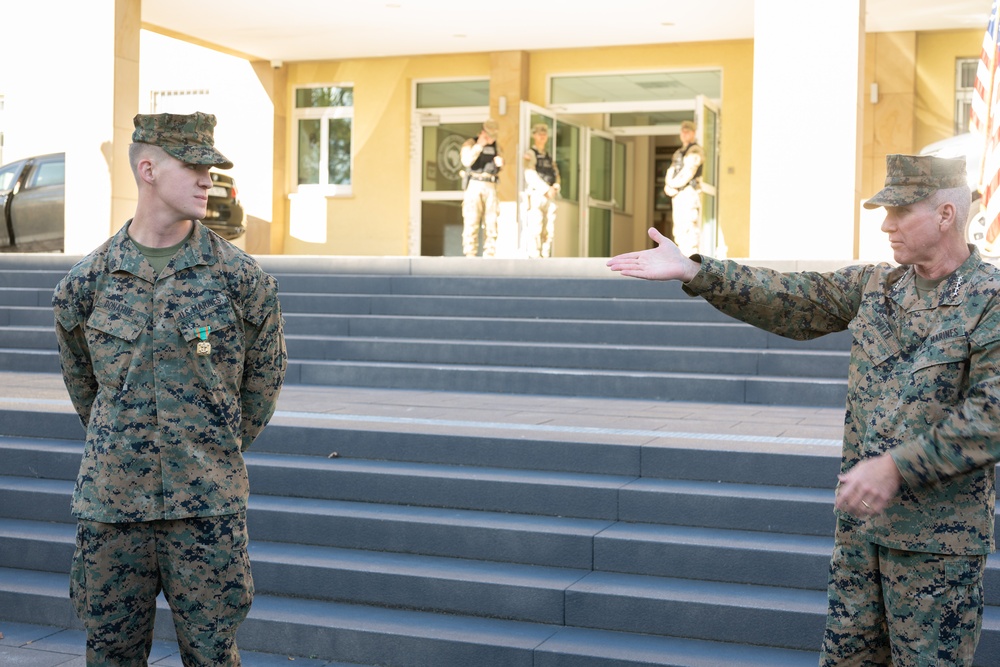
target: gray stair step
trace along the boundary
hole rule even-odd
[[[590,570],[593,564],[593,537],[612,525],[611,521],[538,516],[437,508],[379,505],[368,503],[261,496],[251,494],[247,525],[254,540],[297,543],[350,549],[406,553]]]
[[[27,349],[0,349],[0,371],[39,373],[51,373],[60,372],[60,368],[58,352],[54,348],[50,350],[46,349],[31,350]]]
[[[819,536],[773,533],[732,529],[618,522],[594,538],[594,569],[599,571],[808,589],[825,591],[828,583],[829,563],[833,548],[833,536]],[[1000,587],[1000,569],[997,570],[997,586]]]
[[[679,480],[643,479],[635,481],[620,491],[620,519],[627,522],[640,523],[657,523],[686,526],[695,526],[805,535],[832,536],[835,525],[833,488],[818,489],[798,487],[786,487]]]
[[[326,427],[269,425],[253,444],[251,454],[272,453],[326,458],[335,452],[341,459],[361,459],[492,467],[516,470],[559,471],[636,477],[640,474],[643,452],[642,445],[599,441],[573,433],[559,432],[558,427],[550,427],[553,439],[543,439],[534,432],[530,438],[511,435],[492,435],[473,422],[442,424],[440,420],[429,420],[425,426],[419,418],[394,420],[383,418],[370,428],[352,428],[349,421],[343,426]],[[530,430],[545,432],[545,425],[529,425]],[[448,427],[473,432],[469,434],[447,432]],[[418,432],[422,425],[431,432]],[[353,421],[365,421],[361,416]]]
[[[361,551],[254,541],[250,548],[255,586],[258,593],[389,607],[501,618],[562,625],[565,613],[565,590],[588,574],[589,570],[547,567],[381,552]]]
[[[619,490],[635,480],[629,477],[459,466],[346,459],[317,459],[313,457],[249,454],[247,458],[251,487],[256,493],[266,495],[447,508],[613,520],[617,518]]]
[[[480,421],[429,419],[385,416],[369,418],[360,415],[336,414],[324,416],[329,426],[270,425],[254,443],[250,453],[270,453],[328,458],[334,452],[342,459],[362,459],[602,474],[635,477],[823,488],[831,488],[839,470],[841,441],[734,433],[725,435],[693,431],[586,426],[587,415],[579,415],[584,424],[570,425],[559,423],[493,423],[489,432]],[[309,417],[304,413],[278,413],[285,418],[293,414]],[[693,444],[711,442],[710,448]]]
[[[35,307],[51,307],[53,291],[52,287],[24,287],[18,288],[10,287],[0,288],[0,306]]]
[[[572,369],[492,367],[476,365],[445,365],[319,361],[303,361],[291,359],[286,382],[297,384],[501,393],[625,398],[673,401],[692,401],[773,405],[798,405],[824,407],[843,407],[846,396],[846,379],[826,379],[666,373]]]
[[[678,284],[635,280],[623,280],[611,274],[606,278],[590,279],[575,277],[504,276],[483,276],[385,275],[341,273],[326,270],[322,267],[310,268],[308,273],[269,268],[268,258],[260,258],[261,266],[277,278],[281,293],[347,293],[351,294],[424,296],[433,295],[482,298],[488,297],[571,298],[610,299],[615,298],[694,300],[686,295]]]
[[[573,626],[702,639],[728,635],[734,642],[806,650],[819,646],[822,642],[827,600],[826,591],[789,589],[633,575],[595,572],[573,585],[566,594],[566,624]]]
[[[83,441],[20,437],[14,436],[0,436],[0,470],[5,475],[11,477],[27,477],[63,480],[75,480],[79,470],[83,449]],[[35,413],[36,417],[49,418],[45,413]]]
[[[15,349],[56,351],[57,341],[53,326],[41,327],[17,326],[0,328],[0,349]]]
[[[41,306],[0,306],[0,326],[33,326],[54,329],[54,316],[50,304]]]
[[[67,411],[34,410],[28,409],[23,410],[0,408],[0,421],[4,437],[22,437],[31,440],[69,440],[83,442],[85,434],[80,418],[68,406],[69,400],[67,396],[59,401],[67,407]],[[31,399],[31,403],[37,406],[50,404],[51,400]],[[0,360],[4,355],[0,354]],[[58,372],[49,375],[56,375]]]
[[[733,434],[731,445],[717,439],[713,448],[694,448],[652,444],[642,449],[642,477],[696,481],[723,481],[733,483],[784,486],[797,486],[822,489],[834,488],[840,468],[841,444],[839,440],[814,440],[783,437],[767,438],[743,438],[738,434]]]
[[[35,570],[68,574],[75,546],[76,524],[0,518],[0,568],[27,570]]]
[[[849,333],[843,332],[807,341],[792,341],[731,319],[723,322],[606,322],[591,320],[524,318],[447,317],[368,315],[347,315],[320,313],[299,313],[282,311],[286,322],[286,334],[293,336],[347,336],[369,338],[411,338],[445,340],[499,340],[531,343],[536,342],[590,344],[759,348],[841,351],[849,349]]]
[[[554,297],[537,294],[494,296],[451,295],[439,293],[417,294],[383,294],[316,292],[288,292],[282,289],[280,296],[283,310],[287,312],[393,316],[503,318],[548,318],[578,320],[680,321],[729,322],[733,321],[701,299],[622,299],[618,298]]]
[[[46,269],[19,268],[13,269],[9,268],[13,259],[9,256],[4,256],[3,261],[4,270],[0,270],[0,288],[33,289],[46,288],[50,290],[54,289],[60,279],[64,276],[73,265],[73,261],[65,261],[60,263],[60,268]]]
[[[70,512],[70,502],[75,482],[68,480],[58,480],[0,476],[0,518],[45,521],[67,523],[75,521]]]
[[[290,336],[285,337],[289,355],[299,361],[322,360],[516,366],[709,374],[784,375],[799,377],[823,377],[839,379],[847,376],[849,357],[848,351],[782,350],[695,347],[527,342],[511,342],[499,340],[475,340],[465,341],[404,338],[365,338],[338,336]],[[48,339],[41,339],[36,345],[48,344]]]

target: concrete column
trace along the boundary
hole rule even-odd
[[[505,160],[498,189],[500,204],[497,255],[503,257],[516,255],[519,247],[517,212],[518,195],[517,186],[517,171],[521,153],[525,147],[518,147],[520,108],[520,102],[528,97],[528,80],[529,54],[522,51],[494,52],[490,58],[491,71],[490,84],[490,116],[499,122],[499,133],[497,142],[503,152]]]
[[[832,3],[813,3],[796,0],[755,0],[754,64],[750,220],[750,257],[758,259],[849,259],[854,256],[861,174],[861,127],[865,0],[843,0]]]
[[[288,68],[283,65],[278,65],[263,61],[252,61],[251,65],[273,106],[272,198],[271,219],[267,232],[266,251],[254,244],[255,252],[278,254],[284,253],[284,242],[289,230],[289,219],[290,203],[285,193],[287,186],[286,162],[288,153],[288,121],[289,113],[286,93],[288,85]],[[250,236],[251,228],[246,234]]]
[[[110,151],[113,166],[112,175],[110,233],[117,232],[134,213],[137,203],[137,188],[128,157],[128,150],[134,128],[133,118],[139,110],[140,34],[142,0],[114,0],[114,73],[112,90],[113,106],[113,144]],[[100,237],[100,229],[94,228],[94,237]]]

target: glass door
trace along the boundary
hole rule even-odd
[[[582,236],[583,256],[592,257],[609,257],[611,248],[611,229],[614,204],[613,190],[614,182],[614,136],[609,133],[593,129],[587,129],[586,153],[585,186],[584,190],[587,194],[587,204]]]
[[[717,190],[719,169],[719,127],[720,123],[718,107],[700,94],[696,99],[695,119],[698,135],[696,140],[703,147],[704,159],[701,188],[702,192],[701,223],[702,227],[701,250],[705,255],[718,256],[720,248],[724,256],[725,243],[718,226],[718,194]]]
[[[484,113],[439,113],[417,113],[412,126],[416,135],[413,139],[414,157],[411,173],[411,192],[420,193],[413,200],[415,205],[411,211],[410,240],[410,255],[437,256],[462,256],[462,198],[460,150],[466,139],[477,136],[485,118]]]

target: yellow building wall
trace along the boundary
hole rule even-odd
[[[366,59],[338,62],[314,61],[287,64],[288,146],[286,161],[289,180],[295,173],[292,152],[295,140],[292,118],[294,87],[311,84],[354,84],[354,96],[352,196],[327,198],[327,231],[325,243],[309,243],[288,235],[283,246],[285,254],[394,255],[408,255],[409,215],[411,84],[414,79],[462,77],[479,78],[490,76],[490,55],[484,53],[447,56]],[[289,200],[283,196],[286,220],[289,214]]]
[[[502,72],[493,72],[490,53],[287,63],[287,88],[285,95],[288,108],[286,170],[289,180],[295,172],[291,148],[295,140],[292,118],[292,96],[295,86],[315,84],[352,84],[354,88],[354,156],[351,197],[329,197],[326,203],[327,217],[326,242],[307,242],[285,233],[283,251],[292,254],[406,255],[409,248],[411,93],[413,79],[504,76]],[[719,200],[720,221],[731,256],[746,252],[748,247],[749,169],[752,92],[752,40],[652,46],[538,51],[528,52],[529,101],[545,107],[548,76],[566,73],[720,68],[723,72]],[[278,193],[286,222],[291,208],[287,196],[293,185],[289,182]],[[631,247],[644,247],[647,242],[644,229],[635,230]]]
[[[956,59],[979,57],[984,32],[974,29],[922,32],[869,33],[866,37],[864,85],[865,96],[861,196],[866,199],[882,188],[885,180],[885,156],[894,153],[914,154],[930,143],[953,136],[955,116]],[[871,85],[877,84],[877,102],[871,100]]]
[[[885,178],[885,154],[914,152],[914,112],[917,51],[916,32],[907,32],[868,33],[865,42],[865,80],[863,88],[864,110],[862,152],[862,178],[861,197],[866,200],[881,188]],[[871,99],[873,83],[876,87],[876,102]]]
[[[409,249],[411,92],[414,79],[477,78],[504,79],[489,53],[468,54],[288,63],[285,93],[287,112],[283,161],[287,178],[275,207],[278,230],[284,230],[284,243],[272,242],[290,254],[407,255]],[[730,257],[746,257],[749,253],[750,156],[753,101],[753,40],[724,41],[620,47],[531,51],[526,53],[527,101],[546,107],[550,77],[563,74],[704,69],[715,68],[722,70],[718,208],[720,229]],[[928,143],[953,135],[956,58],[978,57],[983,33],[977,29],[952,31],[869,33],[865,37],[864,110],[862,133],[861,196],[866,198],[882,187],[885,154],[915,152]],[[353,196],[327,198],[326,242],[306,242],[288,234],[290,180],[296,172],[291,160],[295,138],[291,115],[293,87],[314,84],[352,84],[355,90]],[[616,234],[614,251],[648,246],[645,228],[636,228],[623,235]],[[873,82],[879,87],[877,103],[869,99]]]
[[[919,33],[917,37],[917,60],[915,90],[914,129],[915,150],[928,144],[954,135],[956,76],[956,60],[962,58],[978,58],[982,47],[983,30],[950,30]]]

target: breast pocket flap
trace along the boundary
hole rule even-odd
[[[235,325],[236,320],[231,308],[227,304],[208,312],[201,312],[196,316],[192,316],[180,321],[178,325],[181,334],[185,341],[190,342],[198,338],[207,337],[225,330]]]
[[[127,341],[134,342],[144,328],[144,323],[137,322],[125,317],[100,309],[95,309],[87,321],[87,326],[101,332]]]

